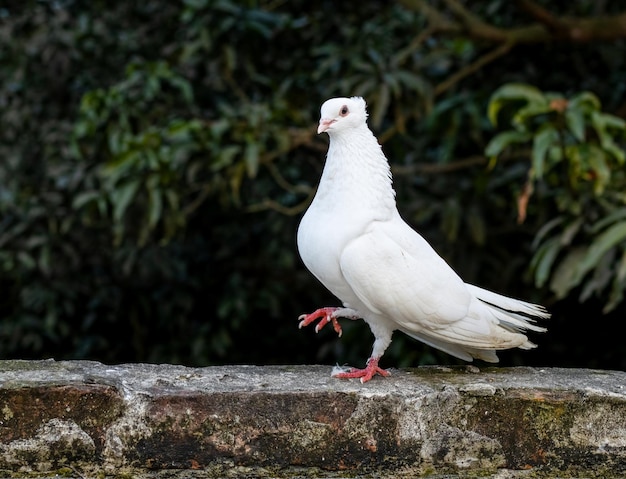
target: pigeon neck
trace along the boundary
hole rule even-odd
[[[392,186],[392,178],[389,164],[377,140],[367,126],[347,131],[331,136],[329,149],[320,187],[322,194],[332,194],[336,201],[345,201],[349,204],[357,204],[361,207],[370,208],[376,211],[395,211],[395,193]]]

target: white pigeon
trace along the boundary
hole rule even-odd
[[[319,186],[313,201],[301,221],[297,235],[299,253],[305,265],[321,283],[342,301],[344,308],[326,307],[299,318],[301,328],[319,319],[316,331],[331,322],[340,337],[342,330],[336,318],[363,319],[369,326],[375,338],[372,353],[364,369],[352,369],[332,375],[341,378],[360,378],[362,383],[368,381],[376,374],[390,375],[377,364],[392,340],[392,333],[397,330],[463,360],[470,361],[475,357],[489,362],[497,362],[496,350],[515,348],[528,349],[536,347],[523,332],[527,330],[542,332],[546,329],[535,324],[535,319],[546,319],[551,316],[542,306],[506,297],[465,283],[425,240],[402,219],[397,209],[389,164],[377,140],[367,125],[366,102],[360,97],[330,99],[322,105],[318,133],[326,132],[330,138],[329,150]]]

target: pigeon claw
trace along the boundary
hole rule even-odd
[[[340,338],[342,334],[342,329],[334,313],[340,308],[334,307],[324,307],[317,310],[310,314],[304,314],[298,317],[300,321],[299,326],[300,329],[319,319],[319,323],[315,327],[315,333],[319,332],[323,327],[329,323],[333,323],[333,328]]]
[[[379,367],[378,364],[380,358],[369,358],[366,367],[363,369],[353,368],[346,372],[341,372],[333,374],[333,377],[343,379],[360,378],[360,382],[364,383],[372,379],[374,375],[378,374],[384,377],[390,376],[389,372]]]

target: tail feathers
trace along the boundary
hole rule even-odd
[[[402,332],[413,338],[439,350],[465,361],[472,362],[475,358],[488,362],[497,363],[499,360],[496,354],[495,350],[469,347],[467,345],[454,343],[441,339],[434,338],[430,335],[423,332],[416,332],[404,329],[401,329]]]
[[[542,320],[549,319],[551,315],[543,306],[511,298],[480,288],[470,284],[466,284],[469,291],[473,294],[481,301],[492,307],[492,312],[503,326],[515,332],[530,330],[538,332],[545,332],[546,328],[533,324],[538,320]],[[529,348],[535,346],[529,343]]]
[[[535,321],[547,319],[552,315],[542,306],[514,299],[468,284],[467,288],[476,298],[468,316],[446,328],[434,329],[410,328],[405,324],[400,330],[411,337],[465,361],[471,361],[475,358],[488,362],[499,362],[495,351],[509,348],[531,349],[537,347],[523,333],[528,330],[543,332],[546,328],[536,325]]]

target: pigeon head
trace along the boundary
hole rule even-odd
[[[321,108],[321,117],[317,133],[327,132],[329,135],[364,125],[367,119],[366,104],[365,100],[360,97],[352,97],[350,98],[333,98],[326,101]]]

